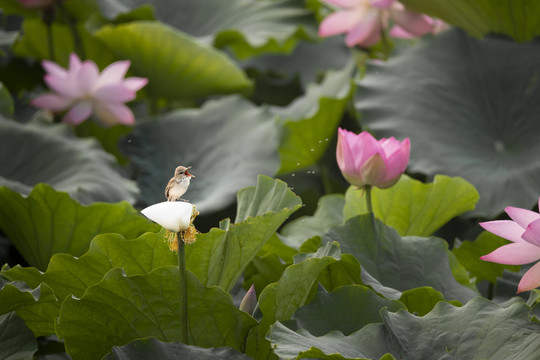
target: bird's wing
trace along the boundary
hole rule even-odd
[[[174,177],[170,179],[166,187],[165,192],[165,196],[168,200],[169,198],[169,192],[173,185],[174,181]]]

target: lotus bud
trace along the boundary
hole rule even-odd
[[[410,142],[408,138],[401,142],[392,137],[387,139],[376,140],[371,134],[365,131],[358,135],[340,128],[338,131],[338,139],[336,155],[338,165],[345,179],[352,185],[359,187],[363,187],[367,185],[382,188],[387,188],[395,184],[399,179],[407,167],[410,155]]]
[[[255,290],[254,285],[252,285],[247,292],[242,301],[239,307],[239,309],[249,314],[249,315],[253,315],[253,313],[255,310],[257,303],[256,293]]]

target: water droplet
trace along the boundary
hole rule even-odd
[[[126,142],[131,143],[133,141],[130,139]]]
[[[309,150],[312,152],[315,150],[313,148]]]
[[[295,175],[295,173],[291,174],[292,177],[296,176]]]
[[[322,140],[319,140],[318,143],[322,143]]]
[[[494,142],[494,147],[497,152],[502,153],[505,151],[505,145],[502,141],[498,140]]]
[[[299,162],[295,165],[300,166],[300,163]]]
[[[325,141],[328,141],[330,139],[326,138]]]

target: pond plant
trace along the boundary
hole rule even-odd
[[[0,0],[2,27],[0,40],[0,359],[85,360],[144,359],[376,359],[536,360],[540,358],[540,216],[540,129],[539,34],[540,2],[523,0],[152,0]]]

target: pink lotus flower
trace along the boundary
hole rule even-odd
[[[432,29],[431,32],[433,34],[437,34],[446,30],[450,28],[448,24],[443,21],[439,19],[435,19],[425,16],[424,16],[426,21],[430,23]],[[394,25],[389,33],[393,38],[409,39],[417,37],[417,36],[409,32],[400,26]]]
[[[46,8],[52,5],[56,0],[18,0],[19,3],[24,7],[30,9],[41,9]]]
[[[322,0],[328,3],[344,9],[331,14],[322,21],[319,28],[319,36],[324,37],[331,36],[343,33],[347,33],[345,40],[347,46],[352,47],[356,45],[367,46],[373,45],[380,41],[382,32],[389,24],[389,20],[393,21],[394,25],[390,32],[391,36],[402,37],[416,37],[432,32],[433,28],[433,20],[425,15],[419,14],[406,9],[402,4],[394,0]]]
[[[47,73],[44,78],[45,82],[55,93],[48,93],[39,96],[32,101],[32,105],[55,112],[60,112],[69,109],[62,121],[76,125],[89,118],[93,112],[107,125],[124,124],[134,124],[134,116],[132,112],[124,103],[135,99],[137,91],[146,85],[148,80],[144,78],[132,77],[123,79],[130,65],[130,61],[118,61],[105,68],[101,74],[97,66],[93,61],[87,60],[82,62],[76,54],[71,54],[68,70],[53,62],[45,60],[41,63]]]
[[[511,241],[512,243],[503,246],[479,258],[483,260],[502,264],[515,265],[521,265],[530,263],[540,260],[540,214],[530,210],[513,207],[506,207],[505,211],[513,221],[509,220],[499,220],[479,223],[485,230]],[[530,290],[540,286],[540,262],[538,262],[525,273],[518,286],[518,293]]]
[[[407,167],[410,155],[410,140],[407,138],[401,142],[392,137],[387,139],[382,139],[378,141],[369,133],[365,131],[358,135],[340,128],[338,132],[337,154],[336,154],[338,166],[346,180],[351,184],[360,187],[367,185],[375,186],[381,188],[387,188],[395,184]]]

